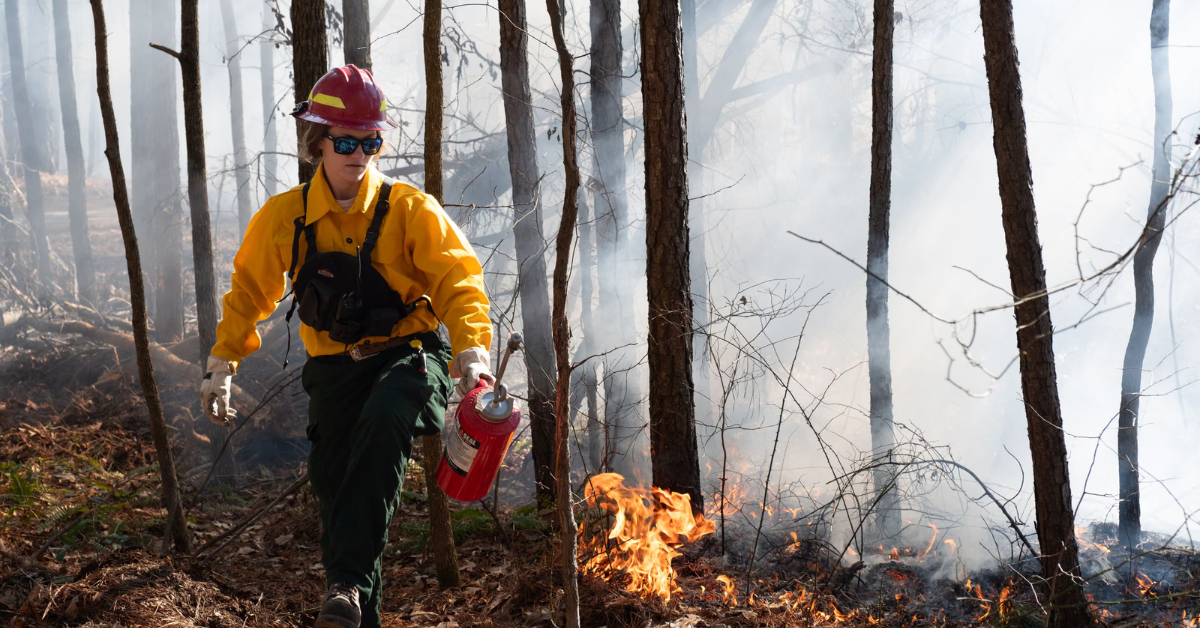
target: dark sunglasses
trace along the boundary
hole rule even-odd
[[[332,141],[335,153],[342,155],[350,155],[354,153],[361,143],[364,155],[373,155],[378,153],[382,147],[383,139],[379,137],[362,139],[347,136],[339,137],[335,137],[327,134],[324,136]]]

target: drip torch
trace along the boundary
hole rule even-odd
[[[466,502],[477,501],[487,494],[495,478],[520,421],[520,412],[515,400],[509,396],[507,386],[502,381],[510,356],[520,348],[522,336],[514,331],[510,336],[500,367],[496,374],[495,385],[490,387],[481,379],[478,386],[465,396],[443,430],[444,452],[438,468],[437,483],[450,498]]]

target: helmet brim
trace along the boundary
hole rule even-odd
[[[329,116],[329,117],[317,115],[309,109],[300,112],[291,114],[298,119],[318,124],[355,130],[373,130],[384,131],[400,126],[385,115],[381,120],[370,121],[347,119]]]

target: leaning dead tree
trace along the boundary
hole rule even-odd
[[[525,346],[525,359],[528,376],[528,402],[538,508],[548,508],[554,501],[554,464],[555,410],[553,398],[557,374],[554,361],[549,294],[546,276],[545,239],[543,234],[535,131],[527,52],[528,40],[525,0],[499,0],[500,60],[514,215],[514,230]]]
[[[325,0],[292,0],[290,11],[292,25],[293,81],[295,102],[302,102],[307,98],[316,82],[327,72],[327,54],[325,8]],[[302,184],[310,181],[315,173],[317,166],[300,159],[298,163],[299,182]],[[296,119],[297,137],[301,135],[303,121]]]
[[[73,71],[72,47],[67,0],[53,0],[58,85],[66,151],[68,179],[68,210],[76,276],[77,289],[80,299],[91,305],[95,300],[95,280],[88,226],[85,181],[86,175]]]
[[[1169,34],[1170,0],[1153,0],[1150,22],[1151,65],[1153,77],[1155,111],[1152,179],[1146,227],[1142,232],[1133,264],[1135,303],[1133,323],[1123,363],[1120,412],[1118,422],[1117,446],[1119,474],[1118,538],[1126,547],[1135,548],[1141,540],[1138,433],[1143,364],[1153,324],[1155,301],[1153,275],[1154,259],[1162,239],[1170,199],[1171,167],[1172,98],[1169,65]]]
[[[571,366],[569,345],[571,335],[566,307],[572,251],[578,214],[577,196],[580,180],[576,146],[577,120],[574,97],[573,57],[566,46],[558,0],[546,0],[560,67],[562,122],[561,136],[563,141],[565,183],[562,215],[556,241],[556,259],[553,278],[553,305],[552,316],[554,347],[558,374],[555,405],[556,417],[556,453],[555,476],[557,491],[557,511],[559,519],[566,627],[580,628],[578,562],[578,531],[574,514],[572,495],[570,439],[570,384]]]
[[[441,0],[426,0],[423,28],[424,57],[426,76],[426,114],[424,158],[425,166],[425,192],[441,204],[443,199],[442,134],[443,108],[443,81],[441,61]],[[437,470],[443,447],[440,434],[422,436],[422,442],[432,542],[439,586],[443,589],[458,586],[461,580],[457,561],[447,498],[437,482]]]
[[[31,228],[36,259],[37,278],[43,286],[48,288],[53,282],[51,261],[45,223],[43,194],[40,173],[42,165],[38,156],[37,140],[34,134],[33,114],[26,74],[18,6],[19,0],[5,0],[8,43],[13,98],[22,155],[27,215]]]
[[[1092,624],[1087,601],[1084,595],[1075,534],[1068,464],[1053,349],[1053,332],[1034,199],[1011,0],[981,0],[981,15],[1002,212],[1012,293],[1016,300],[1015,310],[1021,379],[1032,458],[1037,530],[1045,588],[1048,628],[1077,628]]]
[[[703,512],[703,494],[700,479],[693,396],[692,351],[692,308],[689,242],[686,120],[685,116],[680,9],[678,3],[639,0],[639,8],[642,49],[642,86],[645,134],[646,263],[649,315],[648,353],[650,442],[653,485],[664,489],[690,495],[693,512]]]
[[[91,0],[96,50],[97,88],[106,140],[105,154],[109,164],[117,213],[124,244],[130,288],[130,297],[139,377],[151,424],[151,429],[162,479],[163,501],[169,513],[168,522],[169,533],[177,550],[186,553],[190,551],[189,543],[167,427],[151,360],[144,289],[139,252],[120,155],[117,125],[111,96],[107,50],[107,30],[102,0]]]
[[[893,138],[893,74],[894,0],[875,0],[872,87],[872,137],[867,254],[867,271],[866,302],[871,441],[873,456],[886,459],[895,445],[890,348],[890,324],[888,318],[888,256],[890,223],[892,146]],[[894,538],[900,531],[899,505],[894,487],[894,467],[882,464],[874,474],[878,516],[875,534],[880,539]]]

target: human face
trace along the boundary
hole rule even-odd
[[[351,155],[340,155],[334,150],[333,141],[327,137],[321,140],[320,146],[326,176],[335,192],[357,192],[358,187],[367,170],[378,155],[365,155],[360,144]],[[377,138],[379,131],[372,130],[357,130],[338,127],[331,127],[326,135],[337,137],[353,137],[359,139]]]

